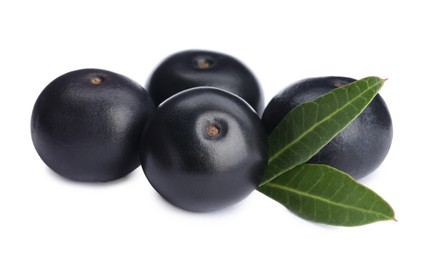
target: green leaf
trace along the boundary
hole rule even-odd
[[[258,188],[259,191],[282,204],[296,214],[305,219],[312,221],[331,225],[348,226],[355,226],[367,224],[383,220],[394,220],[394,212],[387,202],[371,190],[357,182],[348,175],[336,169],[326,165],[302,164],[291,170],[287,171],[278,177]]]
[[[270,181],[298,165],[306,162],[348,125],[365,109],[376,95],[384,83],[383,79],[376,77],[367,77],[336,89],[320,97],[313,101],[301,104],[289,112],[270,135],[268,139],[269,147],[268,151],[269,155],[268,166],[260,186]]]

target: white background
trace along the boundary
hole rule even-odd
[[[5,1],[0,2],[0,153],[0,259],[247,259],[251,258],[286,259],[434,259],[433,244],[433,171],[431,166],[433,141],[432,108],[434,53],[433,27],[434,22],[433,9],[428,1],[267,1],[123,1]],[[398,222],[388,221],[355,228],[334,227],[310,223],[297,217],[275,202],[255,191],[245,200],[231,208],[214,213],[196,214],[178,210],[161,199],[148,183],[140,167],[122,180],[106,184],[82,184],[68,181],[52,173],[39,158],[33,147],[30,136],[30,116],[34,102],[44,87],[57,76],[72,70],[91,67],[116,71],[144,84],[152,71],[162,59],[175,52],[194,48],[220,51],[237,57],[253,70],[264,89],[266,101],[284,87],[297,80],[308,77],[337,75],[358,78],[375,75],[389,79],[380,93],[388,104],[394,122],[394,139],[389,155],[379,169],[361,182],[376,191],[394,207]]]

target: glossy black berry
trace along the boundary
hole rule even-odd
[[[351,175],[356,179],[360,179],[375,170],[383,161],[387,155],[391,145],[393,133],[392,120],[385,102],[380,95],[377,95],[366,109],[347,127],[309,161],[311,163],[318,163],[330,165]],[[356,80],[345,77],[320,77],[316,78],[310,78],[294,83],[275,96],[268,104],[263,114],[262,118],[267,134],[271,132],[289,111],[301,103],[307,102],[327,93],[336,88],[347,84]]]
[[[202,212],[215,210],[229,206],[241,200],[250,194],[258,185],[264,173],[267,163],[267,154],[266,135],[259,117],[255,112],[244,100],[226,91],[209,87],[200,87],[183,91],[169,98],[158,107],[153,118],[149,123],[142,138],[141,159],[143,169],[147,178],[159,194],[175,206],[191,211]]]
[[[54,172],[69,179],[86,182],[104,182],[114,180],[126,175],[140,165],[139,154],[139,142],[144,125],[154,111],[154,105],[146,90],[135,82],[121,75],[108,71],[96,69],[84,69],[67,73],[57,78],[48,85],[39,96],[34,106],[31,119],[31,134],[34,146],[42,159]]]
[[[212,86],[226,90],[239,96],[249,103],[258,113],[262,113],[264,103],[262,91],[258,82],[252,72],[240,61],[231,56],[221,53],[199,50],[190,50],[176,53],[165,59],[155,70],[151,76],[147,84],[147,88],[156,105],[158,105],[171,96],[186,89],[201,86]]]

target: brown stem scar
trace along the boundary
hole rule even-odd
[[[206,128],[206,132],[208,136],[213,137],[218,136],[220,133],[220,129],[217,125],[213,124],[209,124]]]
[[[194,59],[194,66],[199,69],[208,69],[214,66],[215,64],[215,60],[213,58],[207,57],[203,57],[199,56]]]
[[[92,78],[91,79],[91,83],[94,85],[98,85],[102,82],[102,78],[97,76]]]

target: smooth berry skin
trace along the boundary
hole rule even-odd
[[[105,182],[118,179],[128,174],[140,165],[139,154],[139,142],[143,128],[155,109],[153,103],[146,90],[137,83],[126,77],[113,72],[97,69],[83,69],[67,73],[55,79],[41,92],[34,105],[31,118],[31,135],[34,146],[37,152],[46,165],[59,175],[71,180],[83,182]]]
[[[225,90],[237,95],[243,99],[253,107],[258,114],[262,114],[264,106],[264,100],[262,90],[256,78],[251,70],[239,60],[234,57],[223,53],[201,50],[189,50],[176,53],[168,57],[160,64],[157,67],[148,80],[146,88],[157,106],[171,96],[184,90],[200,86],[211,86]]]
[[[168,99],[159,106],[144,132],[142,140],[141,157],[142,167],[147,178],[151,184],[160,195],[173,205],[186,210],[196,212],[206,212],[218,210],[233,205],[246,197],[258,186],[267,166],[267,150],[266,135],[259,117],[255,112],[244,100],[226,91],[210,87],[199,87],[181,92]]]
[[[307,163],[324,164],[329,165],[347,173],[356,179],[360,179],[368,175],[378,168],[387,156],[391,146],[393,135],[393,131],[392,120],[387,106],[381,95],[377,95],[360,115],[312,158]],[[330,76],[332,77],[320,77],[304,79],[289,86],[274,97],[269,103],[264,111],[262,118],[267,134],[269,135],[286,114],[298,105],[315,99],[333,90],[356,80],[352,78]]]

